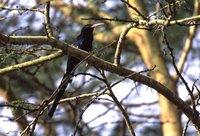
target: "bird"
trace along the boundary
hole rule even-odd
[[[66,88],[67,88],[68,84],[72,82],[72,78],[74,74],[74,72],[77,66],[77,65],[82,61],[75,57],[69,56],[68,55],[68,59],[66,71],[62,79],[60,84],[56,90],[57,93],[55,97],[54,101],[50,110],[47,117],[52,118],[58,104],[64,93]],[[105,24],[103,23],[96,23],[92,24],[87,24],[81,29],[81,33],[75,39],[73,43],[74,46],[85,51],[90,52],[92,49],[93,35],[93,31],[95,27]]]

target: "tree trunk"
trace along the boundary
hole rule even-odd
[[[159,41],[159,37],[154,34],[154,32],[151,32],[146,30],[136,29],[135,28],[129,32],[128,37],[135,43],[141,54],[144,62],[148,68],[152,68],[153,66],[157,66],[154,70],[151,75],[152,77],[166,86],[175,93],[177,94],[177,88],[175,83],[169,74],[169,72],[165,63],[165,61],[162,56],[163,56],[162,52],[160,49],[161,45]],[[164,97],[162,95],[158,94],[159,101],[160,107],[160,118],[162,125],[163,136],[180,136],[182,131],[181,121],[180,116],[180,112],[176,106],[174,105]],[[137,8],[143,15],[147,15],[147,11],[143,1],[134,0],[130,0],[129,2],[132,6],[137,7]],[[137,14],[133,9],[129,8],[128,7],[131,18],[136,18],[140,19],[135,15]]]

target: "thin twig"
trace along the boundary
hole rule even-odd
[[[82,94],[77,96],[65,98],[59,101],[59,105],[61,103],[65,103],[66,102],[78,100],[90,97],[92,97],[96,96],[94,97],[106,94],[108,95],[110,93],[108,91],[104,91],[102,92],[96,92],[92,93]],[[47,105],[49,105],[53,104],[53,102],[51,102]]]
[[[173,55],[173,48],[171,48],[168,41],[165,33],[163,29],[163,35],[164,39],[163,40],[165,41],[163,41],[170,52],[170,55],[172,59],[172,63],[174,68],[176,72],[176,73],[182,81],[186,88],[186,89],[188,92],[192,100],[192,105],[194,114],[193,115],[193,120],[197,120],[198,116],[199,116],[199,112],[197,111],[195,101],[194,101],[195,99],[193,95],[193,89],[191,90],[189,86],[188,85],[188,84],[178,69],[176,65],[174,53]]]
[[[31,127],[32,125],[32,128],[29,134],[29,136],[32,136],[34,131],[37,124],[37,122],[40,116],[43,114],[47,107],[49,102],[48,100],[44,100],[40,106],[39,106],[37,115],[36,115],[35,119],[31,121],[27,127],[21,132],[21,136],[25,135],[29,132],[27,132]]]
[[[189,122],[191,121],[189,120],[188,120],[185,125],[183,129],[183,131],[182,136],[186,136],[186,134]]]
[[[149,19],[153,16],[162,11],[165,11],[163,10],[169,7],[169,5],[165,5],[163,8],[163,6],[157,10],[155,12],[151,13],[150,14],[147,18]],[[181,2],[179,1],[174,2],[177,4],[178,4]],[[159,2],[158,1],[158,3],[159,3]]]
[[[42,10],[38,9],[36,8],[38,7],[33,6],[35,7],[29,8],[21,7],[13,8],[8,7],[10,8],[4,7],[0,7],[0,10],[3,11],[3,10],[8,11],[14,11],[14,10],[27,12],[28,11],[38,12],[44,14],[44,12]]]
[[[146,18],[136,7],[132,6],[129,2],[125,0],[120,0],[127,5],[129,7],[135,11],[138,15],[142,17],[142,19],[147,20],[147,16]]]
[[[182,73],[184,66],[188,56],[189,52],[190,51],[193,44],[192,43],[193,40],[197,30],[197,26],[195,25],[191,26],[190,26],[188,31],[188,35],[186,39],[184,47],[181,55],[179,61],[177,65],[177,67],[180,72],[181,73]],[[193,16],[194,16],[198,15],[199,11],[199,1],[197,0],[195,0],[194,5],[195,9],[194,7],[194,11]],[[174,76],[175,81],[178,82],[178,76]]]
[[[82,111],[80,115],[79,120],[77,122],[74,130],[72,136],[76,136],[76,133],[78,129],[79,125],[82,120],[82,117],[85,112],[89,107],[90,106],[91,106],[93,102],[94,102],[96,98],[95,98],[91,100],[90,101],[85,107]]]
[[[101,74],[104,79],[104,83],[105,83],[110,93],[110,95],[114,102],[121,112],[123,116],[125,122],[129,132],[131,136],[135,136],[135,132],[134,131],[130,120],[128,115],[124,109],[121,104],[118,100],[114,94],[112,90],[112,88],[107,80],[106,76],[105,75],[104,71],[101,71]]]

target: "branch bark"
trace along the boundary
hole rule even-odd
[[[187,116],[196,127],[199,131],[200,129],[200,117],[196,120],[193,119],[194,115],[193,111],[189,105],[188,105],[174,93],[172,92],[174,91],[169,89],[159,82],[151,78],[126,68],[116,66],[111,63],[101,59],[84,51],[69,45],[63,42],[54,39],[42,38],[37,39],[39,38],[12,37],[8,37],[4,35],[0,34],[0,41],[6,43],[20,45],[29,44],[33,44],[38,45],[47,44],[59,49],[61,49],[65,54],[69,54],[74,57],[76,57],[82,60],[84,59],[91,65],[110,72],[113,73],[117,74],[121,76],[126,77],[136,82],[138,82],[148,86],[154,89],[159,93],[161,94],[175,105]]]
[[[45,56],[43,56],[37,59],[28,61],[26,62],[14,65],[0,69],[0,75],[2,74],[6,74],[6,73],[22,69],[23,68],[29,67],[43,63],[48,62],[46,61],[50,61],[63,55],[61,50],[59,51],[58,51],[55,53]]]

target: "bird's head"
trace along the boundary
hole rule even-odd
[[[105,24],[103,23],[96,23],[94,24],[88,24],[83,27],[81,31],[81,34],[92,34],[93,31],[95,27]]]

